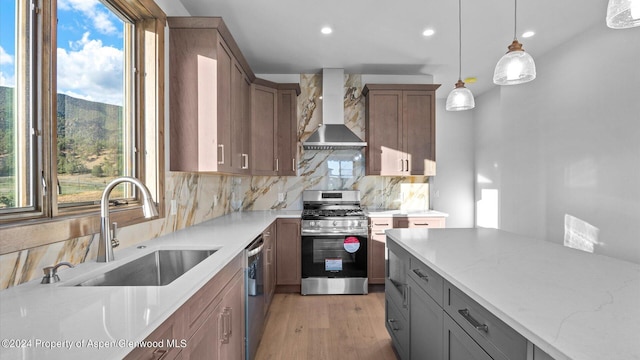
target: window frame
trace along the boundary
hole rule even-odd
[[[56,17],[56,0],[32,0],[36,5],[34,27],[33,59],[37,61],[31,70],[36,79],[31,102],[33,125],[35,129],[34,180],[35,201],[35,210],[20,212],[10,212],[0,215],[0,255],[97,233],[100,231],[100,213],[99,204],[75,206],[58,206],[56,186],[57,182],[56,133],[57,94],[56,77],[57,30]],[[131,99],[134,106],[133,118],[136,124],[135,145],[136,176],[151,189],[155,189],[155,197],[161,219],[165,212],[164,180],[165,176],[164,141],[165,75],[165,36],[166,14],[151,0],[104,0],[104,5],[118,10],[134,24],[133,39],[133,95]],[[111,206],[111,219],[121,226],[126,226],[147,221],[142,214],[140,200],[116,207]],[[154,134],[150,137],[146,125],[148,121],[154,121]],[[147,159],[146,152],[152,147],[154,157]],[[41,183],[40,174],[47,185],[46,195]],[[149,138],[155,138],[155,144],[144,142]]]

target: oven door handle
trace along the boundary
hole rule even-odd
[[[320,232],[308,231],[302,230],[301,233],[302,236],[333,236],[331,237],[340,236],[359,236],[367,238],[366,237],[368,236],[367,232]]]

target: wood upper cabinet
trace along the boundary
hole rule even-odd
[[[169,17],[168,22],[170,29],[169,37],[170,77],[170,171],[215,172],[238,174],[247,174],[250,150],[249,84],[255,77],[221,18],[185,17]]]
[[[280,176],[297,176],[298,150],[298,139],[297,128],[298,124],[297,111],[297,97],[300,92],[300,88],[299,84],[278,84],[278,102],[277,149],[278,169],[277,174]]]
[[[279,84],[261,79],[257,79],[251,86],[251,119],[253,164],[251,168],[251,174],[259,175],[295,176],[297,172],[297,96],[300,92],[299,84]]]
[[[252,153],[253,162],[251,167],[253,175],[276,175],[278,170],[279,164],[277,157],[277,130],[278,98],[277,89],[264,85],[253,83],[251,86],[251,113]]]
[[[277,219],[276,234],[277,232],[276,249],[276,273],[277,285],[301,285],[301,236],[300,231],[301,223],[301,219],[292,218],[290,219]]]
[[[369,84],[364,87],[363,92],[365,96],[366,140],[368,144],[366,151],[367,164],[366,169],[367,175],[379,175],[400,176],[419,175],[428,176],[435,175],[435,90],[441,85],[435,84],[421,85]]]
[[[250,81],[239,63],[235,60],[233,63],[231,77],[231,116],[231,160],[232,172],[246,175],[250,174],[251,137],[251,120],[250,85]]]

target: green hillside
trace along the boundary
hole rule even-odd
[[[122,170],[122,151],[123,135],[122,131],[123,115],[122,107],[114,105],[80,99],[58,93],[57,100],[57,132],[58,136],[57,147],[57,168],[61,183],[69,181],[69,176],[82,176],[85,181],[92,183],[99,178],[117,176]],[[14,135],[13,88],[0,86],[0,203],[11,202],[13,197],[14,157]],[[85,190],[79,189],[68,190],[74,192]],[[101,181],[94,188],[103,186]],[[71,186],[62,186],[67,190]]]

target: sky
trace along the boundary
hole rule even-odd
[[[117,105],[123,105],[123,21],[107,8],[98,0],[58,0],[58,47],[57,51],[58,71],[58,93],[62,93],[78,98]],[[0,86],[15,86],[15,2],[26,0],[0,0]]]

